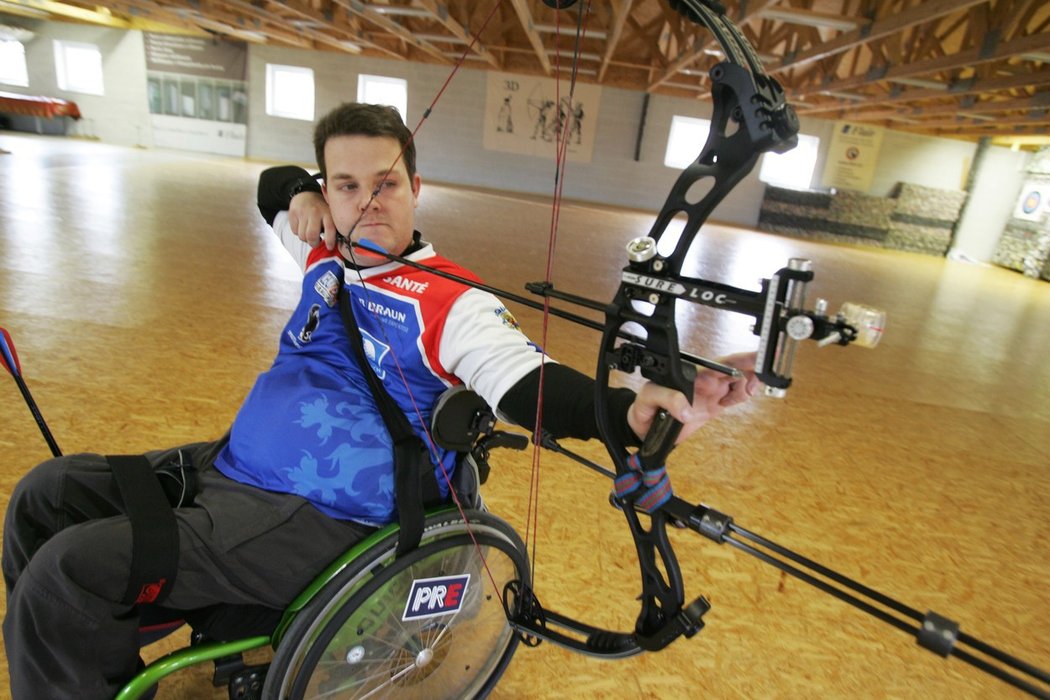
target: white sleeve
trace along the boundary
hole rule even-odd
[[[274,220],[273,230],[284,247],[292,256],[301,270],[305,270],[309,253],[311,249],[309,245],[297,237],[292,230],[288,218],[288,212],[283,210],[278,212]]]
[[[439,358],[443,367],[463,381],[465,385],[483,398],[495,409],[505,393],[527,374],[539,367],[544,360],[543,354],[518,327],[513,317],[502,302],[492,294],[476,289],[470,289],[456,300],[447,315],[441,341]]]

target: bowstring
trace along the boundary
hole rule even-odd
[[[562,118],[560,41],[561,37],[561,11],[555,11],[555,100],[557,135],[554,182],[544,282],[547,287],[552,283],[554,257],[559,229],[560,213],[565,178],[572,106],[575,93],[582,42],[586,34],[585,16],[590,15],[590,0],[578,10],[570,74],[568,101]],[[545,369],[548,357],[547,352],[551,297],[544,295],[540,346],[542,354],[539,377],[539,385],[535,417],[532,462],[524,541],[530,556],[530,588],[535,579],[538,544],[541,461],[541,443]]]
[[[481,26],[472,36],[471,41],[460,55],[449,74],[437,92],[396,157],[380,179],[379,184],[371,193],[370,197],[345,235],[336,230],[336,248],[343,242],[366,300],[371,302],[369,286],[355,255],[351,237],[357,226],[367,213],[373,202],[381,195],[383,183],[403,158],[405,151],[414,141],[417,134],[431,114],[437,103],[501,5],[504,0],[496,0]],[[426,445],[432,460],[440,469],[451,498],[464,522],[467,532],[470,537],[476,553],[480,558],[490,582],[499,600],[503,603],[503,592],[497,584],[461,502],[451,483],[451,476],[439,456],[437,444],[417,402],[398,356],[377,311],[373,311],[378,321],[377,326],[388,346],[399,378],[407,393],[414,413],[425,436]]]

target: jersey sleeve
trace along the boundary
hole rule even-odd
[[[310,246],[295,235],[292,230],[290,225],[287,211],[281,211],[276,214],[273,224],[273,230],[284,247],[292,256],[300,270],[305,270],[311,250]]]
[[[481,396],[491,407],[497,407],[506,392],[525,376],[540,366],[545,359],[541,349],[522,332],[513,316],[503,303],[492,294],[476,289],[470,289],[461,295],[449,309],[440,345],[440,362],[445,369],[460,379],[468,388]]]

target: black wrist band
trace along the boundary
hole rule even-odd
[[[296,180],[292,188],[291,188],[288,200],[290,202],[292,198],[298,194],[306,191],[318,193],[322,193],[322,189],[319,183],[313,178],[301,178]]]

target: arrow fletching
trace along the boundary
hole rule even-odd
[[[13,341],[10,335],[6,329],[0,327],[0,361],[6,370],[14,376],[21,376],[21,370],[18,358]]]

